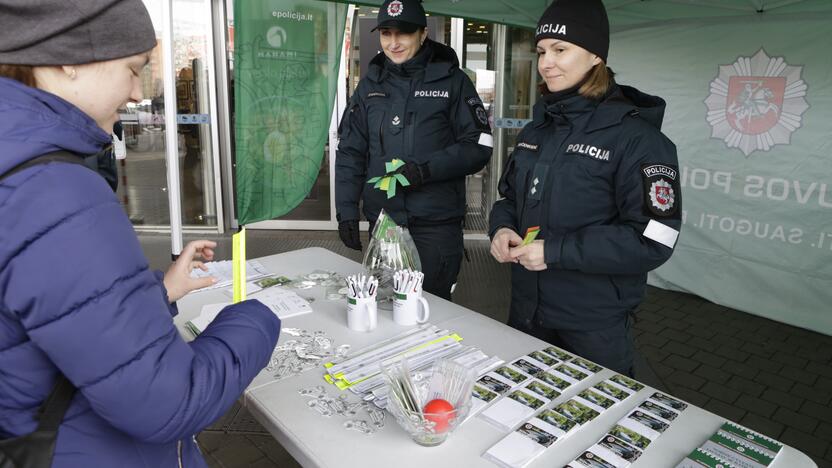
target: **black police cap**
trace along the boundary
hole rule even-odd
[[[425,12],[421,4],[421,0],[387,0],[380,6],[377,18],[378,24],[373,30],[385,28],[394,28],[406,33],[412,33],[419,29],[427,26]]]

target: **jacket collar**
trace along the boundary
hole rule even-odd
[[[613,83],[609,91],[599,102],[579,95],[562,97],[561,99],[555,99],[545,96],[534,105],[532,125],[539,128],[547,124],[552,118],[560,116],[564,117],[568,120],[572,120],[579,114],[588,112],[592,113],[584,131],[588,133],[607,128],[620,124],[627,115],[638,115],[656,128],[661,129],[664,111],[666,104],[662,98],[645,94],[631,87]]]
[[[594,111],[598,104],[597,101],[592,100],[580,95],[576,91],[562,93],[556,93],[543,96],[535,105],[533,109],[533,125],[538,128],[545,126],[551,122],[560,120],[573,121],[579,116]]]
[[[410,68],[409,64],[414,61],[425,60],[424,71],[424,83],[440,80],[451,75],[455,69],[459,68],[459,62],[453,49],[449,47],[431,40],[427,39],[422,47],[427,50],[420,50],[414,58],[399,67]],[[383,82],[392,73],[390,69],[390,63],[382,51],[371,60],[366,77],[377,83]],[[426,53],[426,60],[419,56]]]

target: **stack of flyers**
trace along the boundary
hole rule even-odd
[[[549,366],[545,366],[538,362],[530,358],[526,357],[527,358],[520,358],[512,362],[511,365],[516,368],[521,370],[530,376],[534,376],[544,371]]]
[[[632,379],[622,375],[617,374],[612,377],[609,380],[618,385],[632,390],[635,392],[637,392],[643,389],[644,385]]]
[[[549,372],[573,384],[577,383],[587,378],[589,375],[587,371],[569,364],[570,363],[563,363],[549,370]]]
[[[715,455],[700,448],[697,448],[676,466],[675,468],[734,468],[734,466],[725,460]]]
[[[625,419],[631,420],[648,428],[660,434],[666,431],[669,427],[669,423],[655,417],[650,414],[643,411],[639,407],[629,413]]]
[[[619,466],[598,454],[590,450],[588,450],[579,455],[574,461],[564,467],[565,468],[581,468],[585,467],[596,468],[617,468]],[[592,449],[594,450],[598,450],[597,446]]]
[[[555,399],[559,396],[561,392],[557,389],[537,379],[534,379],[524,385],[524,389],[528,390],[529,392],[534,393],[546,400],[548,402]]]
[[[626,417],[636,421],[660,433],[664,432],[674,420],[678,417],[680,412],[687,408],[687,404],[660,392],[654,392],[648,400],[644,401]]]
[[[727,422],[719,429],[718,433],[722,433],[728,436],[733,436],[742,439],[744,444],[750,445],[755,448],[775,458],[783,447],[783,445],[777,441],[749,429],[743,427],[731,422]]]
[[[541,351],[561,361],[568,361],[575,357],[574,356],[564,351],[559,348],[551,346],[541,350]]]
[[[755,447],[752,443],[747,443],[740,437],[720,430],[716,433],[708,440],[700,446],[700,448],[727,461],[731,465],[740,468],[761,468],[768,467],[775,458],[765,451]]]
[[[695,468],[708,467],[741,468],[764,467],[769,466],[777,456],[783,447],[781,443],[756,432],[731,422],[725,422],[713,436],[678,464],[675,468]]]
[[[507,431],[523,421],[529,418],[538,410],[547,404],[549,400],[547,400],[537,394],[525,388],[511,391],[505,398],[498,401],[483,411],[480,416],[484,419],[503,430]]]
[[[575,398],[579,401],[588,405],[589,406],[594,408],[600,412],[603,412],[613,406],[618,402],[593,389],[588,388],[580,392]]]
[[[500,466],[511,468],[523,468],[540,455],[563,435],[562,431],[536,418],[526,422],[494,445],[483,454],[483,458],[491,461]]]
[[[593,375],[603,370],[603,367],[585,359],[578,357],[572,359],[571,363],[585,371],[591,375]]]
[[[513,382],[507,380],[497,375],[489,373],[482,377],[475,383],[475,387],[478,386],[491,391],[500,395],[504,394],[511,390],[514,386]]]
[[[633,422],[627,419],[622,419],[612,428],[608,434],[624,442],[628,445],[643,452],[658,436],[659,434],[654,431],[639,424]]]
[[[555,388],[562,393],[564,391],[570,386],[572,385],[571,379],[567,380],[558,376],[553,373],[549,372],[544,372],[537,375],[536,378],[551,386]]]
[[[527,361],[528,360],[537,366],[543,368],[544,370],[552,367],[560,363],[560,360],[542,351],[533,351],[526,356]]]
[[[573,421],[579,425],[584,425],[594,419],[601,413],[595,405],[589,404],[581,399],[573,398],[554,407],[555,410]]]
[[[618,402],[623,401],[634,393],[631,390],[623,388],[619,386],[610,380],[606,380],[598,383],[593,388],[593,389]]]
[[[557,441],[565,437],[577,426],[575,422],[558,413],[547,409],[523,424],[489,449],[483,457],[501,466],[516,468],[520,468],[525,466],[536,458]]]
[[[498,368],[492,372],[508,381],[513,383],[512,387],[519,385],[531,378],[531,377],[519,369],[510,365],[506,365]]]
[[[472,389],[472,398],[471,402],[472,404],[470,412],[472,414],[476,414],[493,401],[499,398],[501,395],[478,384],[475,384]]]

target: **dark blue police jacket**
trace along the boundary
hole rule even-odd
[[[493,207],[490,218],[491,236],[501,227],[511,227],[523,237],[529,227],[540,225],[547,269],[540,272],[530,272],[517,263],[512,265],[511,321],[520,325],[570,330],[590,330],[606,328],[619,323],[643,298],[647,273],[670,259],[681,224],[681,197],[676,149],[674,144],[660,132],[665,106],[664,99],[644,94],[631,87],[615,85],[600,102],[576,94],[562,98],[544,97],[535,105],[533,120],[518,134],[516,146],[506,165],[499,187],[502,198]]]
[[[459,220],[465,216],[465,176],[480,171],[487,163],[492,153],[492,139],[487,113],[470,79],[460,69],[455,52],[447,46],[427,40],[416,57],[402,65],[394,65],[381,52],[372,60],[366,77],[361,80],[346,109],[339,127],[339,143],[336,159],[336,208],[339,221],[359,220],[359,202],[363,197],[363,210],[368,220],[375,220],[382,208],[400,224],[432,224]],[[385,174],[385,163],[395,158],[426,165],[429,176],[420,188],[401,193],[388,200],[385,192],[373,188],[366,180]]]

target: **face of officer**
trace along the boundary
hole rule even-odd
[[[395,28],[379,28],[380,36],[380,44],[385,55],[394,63],[398,65],[404,63],[416,55],[427,36],[427,30],[423,28],[412,33],[407,33]]]
[[[546,38],[539,41],[537,45],[538,63],[538,70],[545,82],[549,91],[554,92],[566,90],[579,84],[594,66],[602,62],[598,56],[574,44],[554,38]]]

